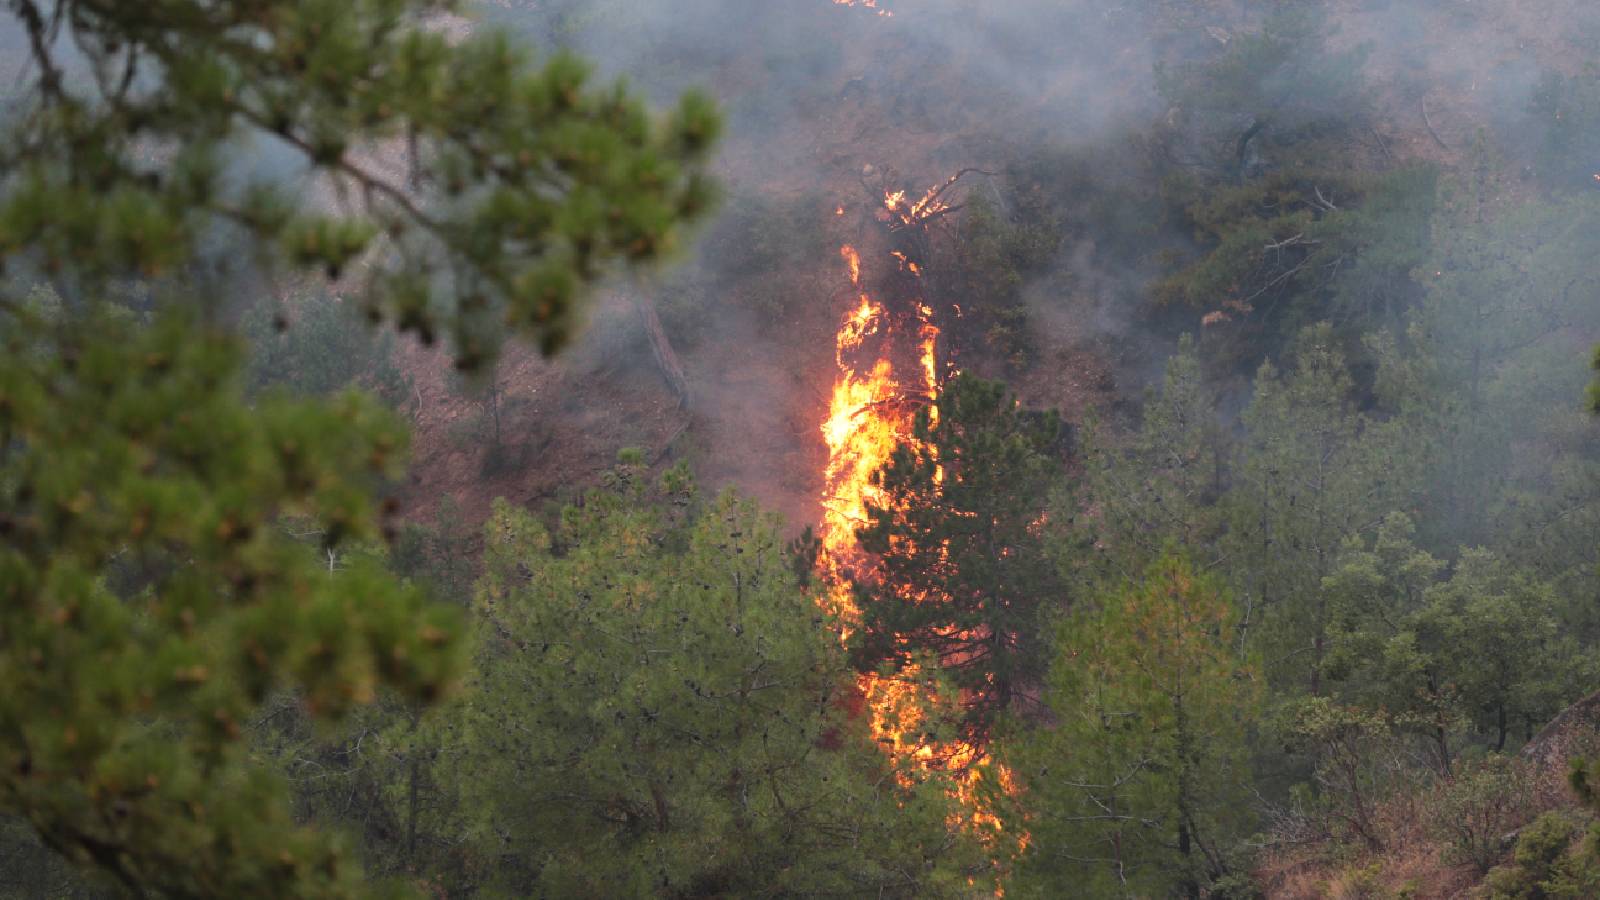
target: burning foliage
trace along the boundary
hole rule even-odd
[[[874,218],[885,226],[890,241],[880,293],[868,288],[861,253],[849,243],[839,250],[849,276],[848,300],[836,336],[836,377],[822,430],[828,451],[824,483],[820,565],[829,588],[828,603],[846,642],[863,627],[864,614],[855,585],[878,576],[859,537],[874,511],[893,503],[880,475],[899,448],[910,446],[925,455],[933,451],[920,442],[916,422],[938,421],[938,407],[933,404],[954,367],[943,350],[941,329],[923,277],[931,225],[961,208],[947,197],[962,176],[978,170],[965,169],[911,201],[906,190],[889,187],[893,173],[884,173],[876,186],[868,182],[878,171],[870,167],[863,173],[862,185],[882,199]],[[965,826],[999,842],[1003,826],[987,797],[984,781],[993,778],[1004,792],[1010,793],[1011,773],[990,763],[982,734],[968,731],[947,739],[935,735],[942,724],[933,720],[963,704],[962,691],[944,682],[938,669],[955,661],[935,656],[860,675],[858,686],[874,737],[903,767],[903,778],[930,776],[948,778]],[[1019,847],[1026,835],[1011,838]]]

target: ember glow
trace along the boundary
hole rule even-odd
[[[864,574],[866,560],[854,533],[866,520],[866,504],[882,505],[886,498],[871,479],[901,442],[911,440],[916,411],[932,407],[941,382],[938,329],[933,308],[921,297],[901,297],[898,309],[873,296],[864,284],[861,254],[848,244],[840,250],[850,282],[850,302],[842,314],[836,337],[836,378],[822,432],[829,453],[824,478],[821,566],[830,588],[826,603],[839,620],[842,640],[861,625],[861,613],[850,583]],[[947,776],[960,808],[960,822],[999,846],[1003,823],[980,795],[979,785],[987,778],[998,778],[1001,791],[1012,793],[1010,772],[992,764],[983,748],[960,742],[940,743],[926,739],[925,711],[939,705],[927,674],[911,668],[895,675],[864,674],[857,683],[870,715],[872,737],[898,761],[915,763],[915,768]],[[907,203],[905,191],[885,193],[884,206],[892,216],[891,226],[917,224],[934,210],[949,209],[940,198],[954,178],[914,203]],[[902,251],[892,251],[899,272],[909,272],[920,286],[922,269]],[[1023,835],[1011,838],[1012,851],[1027,840]]]

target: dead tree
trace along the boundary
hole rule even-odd
[[[634,294],[634,302],[650,341],[654,356],[666,380],[678,398],[678,409],[687,411],[691,404],[689,385],[685,372],[664,330],[653,300],[646,292],[639,291]]]

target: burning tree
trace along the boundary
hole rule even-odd
[[[878,495],[866,504],[866,523],[856,534],[869,560],[852,583],[863,627],[851,637],[851,654],[859,667],[872,670],[885,663],[897,671],[911,664],[919,652],[933,654],[963,694],[960,733],[967,744],[981,746],[998,716],[1015,705],[1042,678],[1046,657],[1036,637],[1043,631],[1040,612],[1063,599],[1063,585],[1039,535],[1056,469],[1048,453],[1060,430],[1056,415],[1023,412],[1003,384],[962,375],[947,383],[934,404],[917,413],[911,439],[899,445],[873,480]]]
[[[682,464],[655,480],[646,476],[642,452],[625,452],[603,488],[590,491],[550,529],[529,513],[500,502],[486,530],[485,576],[479,583],[479,666],[461,734],[441,768],[470,772],[460,787],[485,816],[500,887],[543,896],[600,897],[806,896],[951,897],[967,895],[969,874],[982,870],[972,841],[949,834],[950,800],[934,785],[911,784],[889,777],[895,762],[874,751],[862,721],[844,721],[837,693],[849,678],[841,649],[819,625],[814,599],[789,566],[776,519],[732,493],[703,497]]]
[[[862,543],[872,526],[870,510],[898,510],[920,524],[921,513],[904,509],[906,503],[939,502],[937,488],[914,490],[915,479],[879,475],[895,458],[960,460],[966,431],[956,424],[940,431],[936,401],[950,365],[941,335],[939,303],[931,298],[924,270],[933,240],[931,226],[961,208],[947,197],[966,169],[914,200],[894,184],[894,173],[867,168],[861,182],[871,196],[884,243],[873,282],[880,291],[868,290],[861,253],[851,246],[840,248],[851,281],[836,341],[837,376],[822,432],[828,449],[818,567],[829,588],[827,603],[839,622],[841,640],[857,643],[863,667],[857,685],[872,735],[899,764],[902,778],[940,779],[960,804],[959,823],[990,841],[1004,830],[989,798],[992,789],[1010,792],[1009,771],[990,765],[983,739],[992,716],[971,717],[949,711],[969,685],[986,691],[977,706],[991,705],[992,696],[971,660],[944,655],[926,645],[901,647],[892,664],[879,667],[866,646],[894,645],[900,624],[908,627],[907,641],[921,641],[936,625],[921,631],[865,608],[894,593],[894,604],[930,595],[930,585],[901,577],[913,564],[892,555],[887,564]],[[959,680],[930,670],[949,661]],[[1018,632],[1007,621],[996,631],[1005,641]],[[882,544],[899,542],[890,535],[897,525],[885,522]],[[1006,668],[1006,691],[1021,683]],[[1011,848],[998,850],[997,859],[1026,841],[1020,833]],[[1022,607],[1021,597],[1005,601],[1007,609]],[[947,730],[953,719],[960,730],[953,741]]]

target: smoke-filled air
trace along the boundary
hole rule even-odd
[[[1600,891],[1600,3],[1577,0],[5,0],[0,5],[0,775],[0,898],[1094,898],[1591,900]]]

